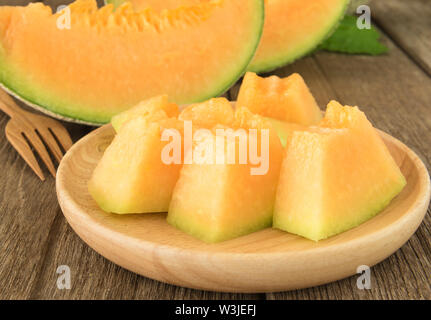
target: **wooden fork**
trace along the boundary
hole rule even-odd
[[[0,88],[0,110],[4,111],[11,118],[7,124],[5,130],[7,139],[41,180],[44,181],[45,177],[32,150],[31,146],[45,164],[49,172],[55,177],[56,170],[47,149],[47,147],[59,164],[63,156],[63,152],[60,147],[60,144],[65,153],[72,145],[72,141],[66,129],[57,121],[53,119],[26,111],[19,107],[12,98],[4,90]]]

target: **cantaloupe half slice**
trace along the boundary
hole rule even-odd
[[[349,0],[265,0],[265,20],[264,29],[261,41],[255,56],[248,69],[255,72],[259,73],[272,70],[287,64],[307,54],[313,50],[327,37],[334,31],[345,12],[348,6]],[[167,8],[175,8],[181,6],[205,2],[209,0],[130,0],[132,4],[137,8],[145,8],[150,7],[160,11]],[[106,2],[118,5],[128,0],[107,0]]]
[[[277,68],[292,62],[314,50],[317,46],[335,30],[343,16],[348,6],[349,0],[265,0],[265,19],[264,30],[260,44],[255,56],[248,69],[258,73],[270,71]]]
[[[289,134],[279,181],[274,214],[274,227],[317,241],[340,233],[357,226],[374,216],[387,206],[392,199],[402,190],[406,183],[405,179],[379,135],[363,113],[356,107],[344,107],[334,101],[328,105],[325,117],[319,126],[293,131]]]
[[[240,107],[246,107],[252,112],[263,116],[277,119],[282,121],[294,123],[307,126],[317,124],[322,118],[322,114],[314,98],[304,80],[299,74],[295,73],[285,78],[280,78],[276,76],[272,76],[265,78],[259,76],[251,72],[247,72],[244,78],[238,95],[237,104]]]
[[[183,165],[180,176],[174,191],[168,214],[168,222],[183,231],[208,243],[224,241],[271,226],[275,196],[282,156],[282,148],[276,133],[272,130],[271,125],[260,116],[251,114],[246,108],[240,108],[235,111],[235,121],[230,127],[224,126],[217,126],[193,146],[193,153],[201,154],[202,150],[208,155],[205,161],[199,161],[193,156],[193,163]],[[260,155],[264,155],[260,138],[264,128],[269,131],[268,158],[267,170],[254,175],[252,169],[260,166],[256,163],[240,161],[240,155],[247,155],[252,146],[249,129],[254,129],[257,136],[257,149]],[[246,134],[245,150],[241,148],[240,139],[236,138],[234,146],[235,152],[235,163],[229,162],[228,148],[226,144],[224,150],[216,149],[216,129],[228,129],[237,130],[243,129]]]
[[[264,17],[263,0],[212,0],[190,6],[160,12],[150,9],[134,11],[131,5],[126,3],[113,11],[113,5],[108,5],[98,10],[95,0],[78,0],[70,5],[70,30],[67,26],[68,8],[57,14],[52,13],[50,8],[40,3],[32,3],[25,7],[5,6],[0,7],[0,83],[23,99],[37,105],[50,112],[66,117],[92,123],[106,123],[114,115],[131,107],[143,100],[157,95],[168,94],[172,102],[180,104],[199,102],[224,92],[242,75],[253,56],[261,35]]]

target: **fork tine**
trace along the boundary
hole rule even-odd
[[[45,177],[31,149],[27,142],[21,133],[13,123],[13,122],[9,121],[6,126],[5,134],[6,132],[6,137],[11,144],[41,180],[44,181]]]
[[[31,129],[32,130],[24,130],[23,133],[27,138],[46,166],[53,177],[56,177],[56,171],[49,154],[44,145],[42,141],[35,131]]]
[[[66,152],[70,149],[73,144],[73,142],[68,132],[63,126],[58,123],[56,123],[50,126],[51,131],[52,129],[52,134],[56,137],[58,141]]]
[[[41,136],[44,142],[45,142],[57,161],[59,164],[63,156],[63,153],[60,148],[56,140],[51,133],[47,128],[37,128],[37,131]]]

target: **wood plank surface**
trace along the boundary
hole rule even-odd
[[[431,76],[431,2],[428,0],[374,0],[371,5],[372,15],[376,23],[413,59]]]
[[[168,285],[136,275],[117,266],[100,256],[82,242],[67,224],[56,201],[54,180],[50,177],[42,184],[7,142],[3,134],[7,117],[0,113],[0,161],[2,169],[0,180],[0,299],[104,299],[272,299],[431,299],[431,221],[429,213],[418,231],[404,247],[385,261],[372,268],[372,290],[359,290],[356,286],[357,277],[353,277],[327,285],[298,291],[261,295],[225,294],[187,289]],[[393,135],[414,149],[422,158],[428,167],[431,160],[431,148],[429,136],[431,129],[431,78],[427,74],[431,59],[429,39],[430,27],[426,20],[428,1],[411,0],[417,20],[402,10],[402,0],[374,0],[376,20],[388,35],[383,39],[390,49],[389,54],[380,57],[352,56],[322,52],[298,61],[292,65],[272,72],[282,76],[298,71],[303,75],[321,107],[334,98],[346,104],[358,104],[377,127]],[[56,285],[57,277],[56,270],[59,265],[68,265],[72,272],[72,290],[59,290]],[[67,124],[74,141],[90,131],[89,127]],[[43,1],[55,7],[72,2],[67,0],[57,1]],[[407,17],[399,24],[389,21],[397,16]],[[0,0],[0,5],[17,4],[16,0]],[[239,86],[235,86],[229,93],[234,99]],[[395,11],[395,17],[385,17],[391,15],[391,9]],[[402,28],[411,31],[403,33]]]

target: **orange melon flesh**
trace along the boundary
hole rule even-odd
[[[290,63],[314,50],[337,26],[347,8],[349,0],[265,0],[265,20],[262,38],[255,56],[247,69],[259,73],[273,70],[286,64]],[[130,0],[134,7],[141,9],[150,7],[160,11],[164,9],[176,8],[182,6],[206,2],[209,0]],[[118,6],[127,0],[107,0],[106,3],[113,3]]]
[[[157,95],[168,94],[172,101],[179,104],[199,102],[222,93],[240,77],[250,61],[258,44],[263,24],[263,0],[212,0],[201,4],[158,12],[150,9],[135,12],[129,2],[113,11],[113,4],[97,9],[96,0],[78,0],[70,5],[71,29],[59,28],[57,24],[67,12],[52,14],[50,7],[37,2],[24,7],[0,6],[0,82],[23,99],[27,100],[60,115],[93,123],[109,122],[112,116],[130,108],[143,100]]]
[[[179,119],[185,121],[191,121],[194,127],[198,127],[211,128],[217,124],[221,124],[229,126],[234,122],[234,112],[231,103],[225,98],[214,98],[207,101],[201,103],[189,105],[179,114]]]
[[[95,169],[89,182],[88,187],[90,193],[103,211],[120,214],[156,212],[167,212],[173,189],[178,178],[181,166],[177,164],[168,165],[162,162],[161,153],[166,143],[161,140],[161,134],[167,124],[172,128],[172,122],[167,119],[154,122],[142,116],[130,120],[123,125],[111,144],[106,150],[102,158]]]
[[[295,73],[285,78],[281,78],[274,76],[263,78],[251,72],[247,72],[241,85],[237,100],[237,105],[241,107],[246,107],[254,113],[284,121],[308,126],[316,124],[321,120],[322,116],[321,112],[314,98],[304,80],[299,74]]]
[[[104,0],[108,4],[114,4],[115,8],[127,1],[130,1],[135,9],[140,10],[147,8],[151,8],[155,10],[160,11],[167,9],[174,9],[183,6],[187,6],[196,5],[203,2],[208,2],[211,0],[130,0]]]
[[[316,241],[330,237],[355,227],[379,213],[405,187],[406,181],[381,138],[363,113],[356,107],[344,107],[333,101],[328,106],[325,117],[319,126],[312,127],[307,130],[293,131],[289,136],[282,166],[275,205],[273,227]]]
[[[184,142],[184,121],[177,118],[179,112],[177,105],[170,103],[166,94],[143,101],[135,107],[113,117],[112,124],[118,133],[104,154],[96,168],[89,183],[89,192],[104,211],[121,214],[135,213],[164,212],[168,211],[169,204],[173,190],[179,176],[179,172],[189,147]],[[183,111],[184,120],[188,120],[187,115],[192,119],[200,115],[204,114],[214,122],[191,123],[197,128],[210,128],[219,123],[227,123],[225,113],[231,111],[233,120],[233,113],[231,104],[224,98],[215,98],[201,104],[196,104]],[[162,161],[162,151],[174,142],[172,138],[162,141],[162,136],[165,130],[176,130],[180,138],[180,159],[179,163],[168,165]],[[219,110],[225,110],[221,114]]]
[[[235,145],[237,158],[235,164],[219,163],[213,158],[214,164],[200,163],[184,164],[178,181],[175,187],[167,218],[168,222],[183,231],[208,243],[218,242],[241,236],[267,227],[271,226],[275,195],[282,155],[282,148],[276,133],[272,131],[270,124],[261,117],[252,114],[244,108],[236,110],[234,129],[256,128],[258,136],[262,133],[261,129],[270,129],[269,149],[269,163],[268,172],[263,175],[251,175],[250,170],[254,165],[250,163],[241,165],[238,160],[239,142],[238,138]],[[214,131],[211,131],[209,136],[194,145],[194,150],[201,148],[214,148]],[[262,147],[258,142],[258,151]],[[225,147],[225,156],[227,156]]]
[[[320,43],[334,31],[347,8],[349,0],[265,0],[265,20],[264,29],[261,41],[255,56],[249,66],[248,70],[259,73],[269,71],[290,63],[314,50]]]
[[[128,110],[116,115],[111,119],[111,123],[117,133],[119,131],[123,124],[132,119],[140,116],[149,117],[154,121],[155,121],[169,117],[178,117],[179,113],[179,109],[178,105],[168,102],[168,95],[163,95],[148,99],[139,103],[139,104],[132,108]]]

